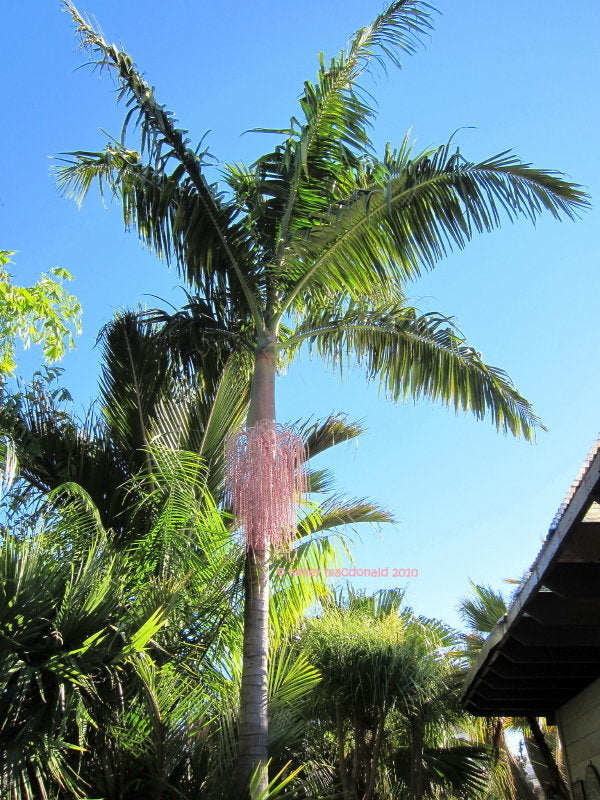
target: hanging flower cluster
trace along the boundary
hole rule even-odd
[[[269,545],[279,550],[288,548],[293,539],[296,527],[296,507],[301,495],[307,491],[307,477],[304,467],[306,456],[303,440],[289,428],[267,420],[263,420],[230,436],[226,444],[226,481],[228,496],[236,523],[243,528],[247,549],[264,549]]]

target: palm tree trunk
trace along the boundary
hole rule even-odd
[[[247,794],[249,778],[258,767],[264,770],[259,784],[259,792],[266,788],[268,781],[266,770],[268,755],[268,739],[267,676],[269,637],[268,624],[269,588],[269,550],[250,550],[246,556],[244,585],[245,593],[243,645],[243,662],[241,682],[237,780],[239,785],[239,795],[243,797]]]
[[[266,790],[268,785],[267,763],[268,759],[268,685],[267,681],[269,638],[269,550],[268,546],[263,549],[250,548],[247,554],[245,566],[245,582],[243,648],[243,662],[241,682],[238,746],[238,768],[236,778],[238,796],[247,796],[249,779],[257,769],[263,771],[256,787],[258,794]],[[251,397],[247,423],[248,428],[263,420],[275,420],[275,355],[272,349],[266,347],[257,350],[251,388]]]
[[[424,794],[424,771],[423,762],[424,740],[424,728],[421,719],[417,716],[412,716],[410,722],[411,741],[410,742],[410,781],[409,792],[410,800],[421,800]]]
[[[372,800],[375,789],[379,760],[385,729],[385,720],[386,716],[385,711],[381,711],[374,734],[374,739],[369,769],[369,773],[367,786],[362,800]]]
[[[353,781],[348,772],[346,754],[346,738],[344,728],[344,720],[341,707],[341,703],[338,699],[335,704],[336,718],[337,746],[338,765],[344,800],[357,800],[356,783],[356,775]]]
[[[533,736],[525,738],[529,759],[547,800],[569,800],[569,791],[552,752],[536,717],[527,717],[527,723]]]

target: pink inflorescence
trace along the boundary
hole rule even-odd
[[[307,477],[304,469],[305,451],[303,440],[289,428],[267,420],[263,420],[230,436],[226,444],[226,477],[228,494],[236,523],[243,527],[247,549],[265,549],[269,544],[278,549],[288,548],[293,539],[296,527],[296,505],[302,494],[307,491]]]

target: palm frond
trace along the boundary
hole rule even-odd
[[[240,289],[257,324],[261,326],[260,299],[250,278],[251,250],[243,228],[234,221],[236,208],[225,202],[208,183],[201,169],[207,154],[191,148],[185,130],[178,128],[174,115],[156,100],[153,88],[146,82],[128,54],[109,44],[83,17],[69,0],[63,0],[64,6],[73,19],[83,47],[97,58],[96,64],[113,72],[120,86],[118,97],[125,100],[128,110],[123,128],[122,139],[131,121],[141,132],[141,153],[148,156],[150,170],[161,172],[172,159],[179,164],[170,179],[165,200],[170,215],[176,214],[178,209],[171,207],[169,193],[183,179],[190,195],[194,196],[197,207],[194,223],[203,227],[206,240],[205,249],[214,254],[211,262],[201,266],[208,273],[218,263],[232,285]],[[144,212],[136,221],[144,237],[144,224],[164,226],[162,241],[173,240],[168,229],[170,224],[160,203],[156,204],[155,182],[151,182],[149,196],[145,194],[145,185],[139,181],[139,171],[128,169],[133,165],[129,159],[121,176],[124,192],[124,208]],[[89,185],[90,177],[78,177],[76,168],[71,175],[74,186],[80,185],[84,188]],[[74,154],[73,168],[78,166],[78,155]],[[185,275],[187,267],[179,262],[179,267]],[[135,191],[142,188],[141,197],[136,198]],[[129,180],[133,181],[133,190],[127,185]],[[188,278],[194,275],[190,265]],[[63,173],[66,181],[70,180],[68,173]],[[84,160],[90,155],[83,153]]]
[[[162,312],[154,311],[143,314],[129,312],[120,315],[105,328],[103,338],[103,362],[101,382],[103,413],[112,437],[127,460],[132,474],[142,468],[151,470],[148,460],[148,446],[155,444],[177,450],[191,450],[198,453],[209,465],[210,487],[217,497],[222,490],[223,454],[224,441],[229,430],[240,424],[247,407],[250,378],[249,357],[244,350],[237,353],[227,337],[224,343],[214,333],[208,318],[204,337],[197,334],[202,322],[195,317],[183,324],[183,316],[175,322]]]
[[[258,800],[274,800],[279,797],[283,800],[287,799],[292,800],[297,796],[297,791],[293,783],[302,772],[303,766],[292,769],[289,762],[271,779],[266,778],[267,784],[265,788],[261,788],[270,765],[270,760],[266,765],[257,767],[251,776],[248,787],[249,796]]]
[[[460,605],[460,614],[464,622],[472,633],[486,636],[491,632],[500,620],[507,612],[507,604],[501,593],[488,586],[471,583],[472,596],[462,599]]]
[[[415,310],[402,304],[392,302],[374,308],[362,303],[351,304],[344,313],[322,311],[320,315],[307,316],[290,339],[282,345],[295,346],[306,339],[330,365],[348,364],[352,358],[365,369],[368,379],[377,379],[394,401],[409,396],[415,400],[422,398],[438,401],[457,410],[470,411],[478,418],[489,415],[497,428],[530,439],[536,427],[543,427],[529,404],[517,391],[504,371],[484,363],[479,353],[469,346],[448,318],[436,313],[419,316]]]
[[[391,513],[365,500],[349,500],[345,498],[331,497],[303,517],[298,524],[298,534],[302,537],[325,531],[329,531],[343,526],[352,529],[356,524],[367,523],[374,524],[391,523],[395,521]]]
[[[270,608],[270,624],[276,639],[290,635],[297,629],[308,610],[317,602],[329,594],[328,571],[340,566],[343,556],[347,555],[347,548],[342,537],[330,534],[326,536],[315,536],[299,542],[289,555],[276,556],[272,561],[271,570],[271,578],[273,589]]]
[[[186,292],[186,303],[178,310],[173,312],[158,308],[150,309],[139,315],[157,332],[162,346],[167,347],[173,359],[179,366],[186,377],[203,378],[214,387],[218,382],[223,364],[233,353],[243,351],[252,352],[254,345],[252,325],[247,316],[235,303],[230,303],[228,294],[205,296],[193,295]]]
[[[489,782],[489,755],[486,748],[463,743],[443,747],[425,748],[423,756],[424,780],[427,794],[431,796],[440,791],[445,795],[458,796],[483,797]],[[399,748],[394,755],[394,770],[396,778],[408,785],[410,772],[410,752],[408,748]]]
[[[360,171],[360,159],[371,150],[368,131],[373,113],[370,98],[357,84],[360,75],[374,62],[383,67],[388,62],[400,67],[400,53],[412,54],[423,37],[432,27],[430,6],[419,0],[397,0],[388,5],[371,23],[354,34],[346,51],[342,51],[327,64],[321,54],[316,83],[307,81],[299,101],[303,119],[292,118],[287,140],[273,152],[259,159],[254,166],[254,178],[239,171],[230,174],[230,181],[244,199],[252,218],[262,205],[262,220],[273,220],[272,240],[274,244],[272,256],[274,263],[280,263],[291,233],[311,226],[333,201],[349,194],[356,185],[356,170]]]
[[[360,421],[349,422],[347,415],[338,412],[330,414],[326,419],[313,422],[308,420],[301,424],[295,423],[294,427],[303,438],[308,460],[336,445],[353,439],[363,434],[365,429]]]
[[[147,329],[136,314],[128,312],[119,315],[103,329],[101,335],[103,360],[100,384],[103,413],[113,438],[120,448],[132,458],[149,447],[151,443],[150,424],[161,396],[168,394],[173,382],[169,369],[168,353],[157,344],[156,340]]]
[[[210,467],[208,487],[215,497],[220,498],[224,490],[224,462],[225,442],[229,433],[241,426],[248,410],[251,366],[245,353],[232,356],[224,367],[221,379],[213,399],[209,415],[206,421],[199,450],[201,456]]]
[[[306,725],[306,704],[310,694],[321,678],[319,673],[309,662],[305,654],[297,651],[292,642],[283,642],[275,649],[269,661],[268,681],[269,685],[269,746],[272,757],[277,757],[281,752],[285,753],[300,742],[304,734]]]
[[[580,187],[563,179],[557,172],[532,168],[507,151],[479,163],[468,162],[448,144],[411,161],[401,160],[398,171],[391,170],[387,181],[374,183],[331,211],[327,224],[316,225],[307,237],[297,239],[286,255],[285,267],[293,281],[283,305],[284,312],[292,305],[303,309],[305,293],[328,296],[335,292],[342,292],[351,297],[377,292],[394,291],[420,274],[423,269],[430,269],[451,250],[464,248],[476,233],[488,232],[500,226],[503,218],[512,222],[522,217],[534,222],[544,210],[556,217],[573,218],[588,205],[587,197]]]
[[[309,468],[307,471],[308,489],[308,493],[324,493],[332,491],[334,484],[334,478],[333,473],[329,470],[314,470]]]
[[[144,163],[140,154],[122,145],[111,143],[101,152],[78,151],[65,154],[59,159],[63,164],[56,169],[57,182],[63,193],[81,204],[95,181],[103,194],[105,190],[121,202],[125,228],[136,230],[141,240],[169,265],[174,265],[189,285],[198,289],[207,298],[221,296],[227,292],[232,292],[239,305],[248,308],[238,284],[232,278],[229,260],[223,255],[221,238],[215,234],[215,225],[195,187],[179,165],[169,172],[166,164],[160,169]],[[249,245],[245,240],[243,231],[234,220],[236,210],[226,204],[215,186],[208,186],[207,190],[221,207],[220,225],[229,227],[231,238],[235,237],[247,267],[251,263]]]
[[[0,677],[3,689],[0,705],[0,734],[3,768],[0,778],[3,796],[19,798],[53,796],[61,790],[74,797],[88,796],[86,768],[80,769],[89,730],[96,731],[105,723],[111,704],[117,704],[131,659],[147,649],[150,640],[164,624],[165,594],[157,607],[144,586],[139,586],[133,595],[127,582],[122,579],[126,568],[126,557],[113,551],[88,497],[71,487],[58,518],[52,508],[35,533],[21,539],[5,534],[0,545]],[[94,535],[84,548],[79,527],[88,528],[92,516]],[[28,794],[27,781],[48,792]]]
[[[119,537],[132,521],[126,512],[124,493],[122,487],[130,474],[126,458],[111,438],[106,436],[106,427],[93,408],[83,421],[73,416],[61,401],[62,394],[37,381],[15,394],[5,391],[0,409],[0,427],[13,439],[19,463],[18,479],[12,492],[10,501],[22,514],[24,504],[37,502],[48,492],[70,482],[81,485],[87,492],[98,509],[106,529],[112,529]]]

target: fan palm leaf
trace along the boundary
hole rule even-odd
[[[102,713],[101,692],[106,699],[119,690],[129,660],[148,646],[165,622],[165,594],[157,606],[149,600],[150,595],[139,587],[134,600],[120,579],[125,559],[111,551],[108,538],[101,528],[87,548],[69,547],[66,559],[65,519],[50,514],[45,529],[24,539],[5,534],[0,549],[0,593],[3,599],[0,614],[0,677],[3,687],[0,705],[0,748],[3,766],[0,777],[3,796],[16,798],[39,797],[40,786],[50,792],[61,787],[77,798],[85,794],[85,781],[75,768],[87,727],[98,723],[98,715]],[[69,507],[67,515],[72,536],[77,543],[81,535],[76,522],[81,513],[84,526],[88,525],[89,510],[76,502]]]

